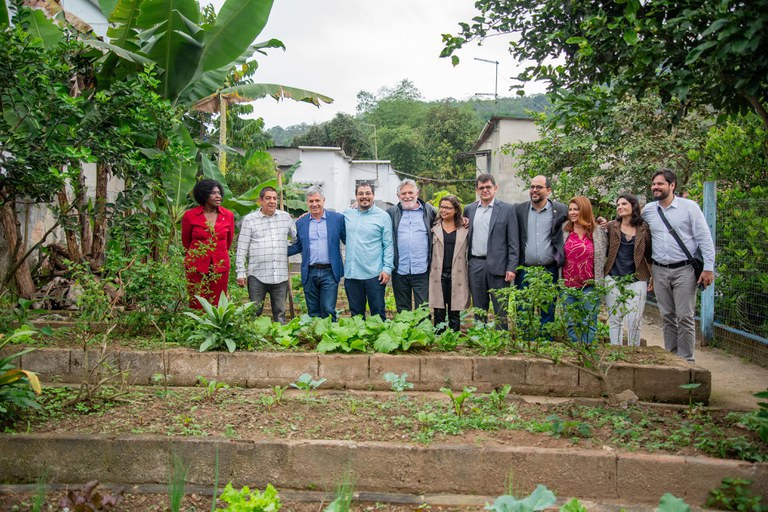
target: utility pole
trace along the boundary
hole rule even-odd
[[[498,99],[498,69],[499,63],[498,61],[479,58],[474,58],[474,60],[488,63],[495,64],[495,86],[494,93],[475,93],[475,95],[480,96],[493,96],[496,103]]]

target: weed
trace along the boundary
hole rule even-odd
[[[495,389],[489,393],[486,397],[490,404],[496,409],[501,410],[504,406],[506,402],[507,397],[511,390],[511,385],[506,384],[500,388]]]
[[[710,491],[706,503],[706,507],[735,511],[751,511],[758,512],[762,509],[760,504],[762,496],[752,494],[749,488],[752,484],[751,480],[736,478],[724,478],[720,486]]]
[[[46,500],[48,475],[46,470],[36,479],[34,492],[30,509],[30,512],[42,512]]]

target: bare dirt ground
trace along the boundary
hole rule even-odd
[[[696,353],[697,365],[710,371],[712,375],[712,390],[709,406],[711,407],[735,410],[751,410],[756,409],[760,400],[752,395],[768,389],[768,369],[743,360],[720,349],[711,347],[696,347]],[[653,320],[646,314],[642,330],[642,337],[646,339],[649,346],[663,346],[661,323]]]

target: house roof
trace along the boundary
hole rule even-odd
[[[511,116],[492,116],[484,127],[479,137],[474,144],[470,152],[478,151],[482,145],[493,132],[496,126],[499,122],[504,120],[534,122],[534,120],[530,118],[523,118]]]

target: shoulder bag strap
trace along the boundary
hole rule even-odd
[[[689,261],[693,261],[694,259],[690,252],[674,229],[669,222],[665,216],[661,207],[657,205],[657,210],[660,217],[666,226],[668,230],[683,251],[686,255]]]

